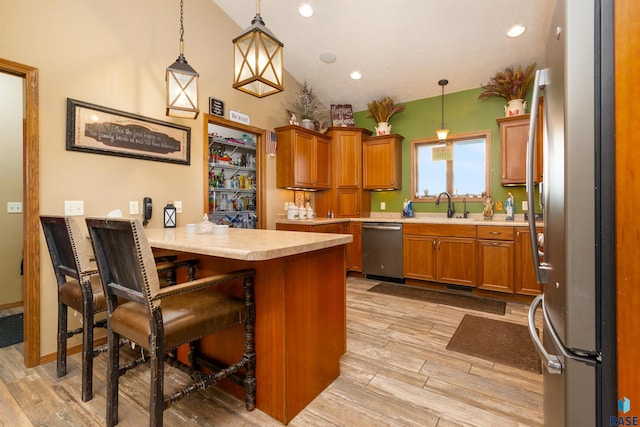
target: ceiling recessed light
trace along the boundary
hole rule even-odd
[[[358,80],[362,78],[362,77],[361,73],[357,71],[353,71],[350,75],[351,78],[355,80]]]
[[[525,27],[521,25],[513,25],[507,32],[507,36],[511,38],[519,37],[520,36],[526,31],[526,27]]]
[[[328,64],[333,63],[336,61],[336,55],[330,52],[324,52],[320,54],[319,57],[321,61]]]
[[[314,12],[312,7],[308,4],[304,4],[299,7],[299,11],[300,15],[307,18],[313,16]]]

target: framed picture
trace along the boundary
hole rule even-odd
[[[66,150],[79,151],[190,165],[190,128],[176,124],[162,121],[67,98],[67,121]]]
[[[296,206],[305,206],[305,202],[304,191],[300,190],[294,190],[294,202]]]

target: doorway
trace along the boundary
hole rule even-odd
[[[24,362],[26,367],[32,367],[38,365],[40,360],[40,252],[39,226],[39,165],[38,90],[38,72],[36,68],[0,58],[0,72],[23,78],[25,90],[24,97],[25,109],[23,147],[23,246],[24,250],[23,273],[24,325]]]

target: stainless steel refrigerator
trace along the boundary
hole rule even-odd
[[[611,416],[617,416],[616,402],[615,335],[615,295],[614,150],[613,23],[613,0],[558,0],[547,39],[544,68],[537,71],[533,96],[534,104],[544,90],[543,114],[544,176],[539,188],[534,188],[532,166],[536,136],[537,105],[532,106],[529,142],[527,153],[527,186],[532,248],[538,281],[542,284],[543,292],[532,303],[529,314],[530,333],[543,361],[544,389],[544,419],[547,426],[610,426]],[[534,196],[537,192],[544,219],[543,237],[535,234]],[[535,329],[536,316],[542,316],[542,332]]]

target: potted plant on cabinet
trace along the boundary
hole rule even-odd
[[[505,116],[509,117],[524,114],[526,110],[526,103],[523,98],[533,81],[536,64],[532,63],[524,69],[520,66],[511,66],[499,71],[485,84],[481,86],[484,91],[479,95],[479,99],[484,99],[492,97],[502,97],[509,103],[504,107],[505,111]]]
[[[300,125],[308,129],[317,130],[315,123],[326,110],[306,81],[305,81],[293,104],[293,108],[298,112],[301,120]]]
[[[404,111],[405,106],[396,104],[392,98],[387,96],[380,99],[371,101],[367,104],[369,112],[369,117],[373,117],[376,121],[378,125],[375,128],[376,135],[387,135],[391,133],[391,126],[389,123],[390,118],[395,114]]]

